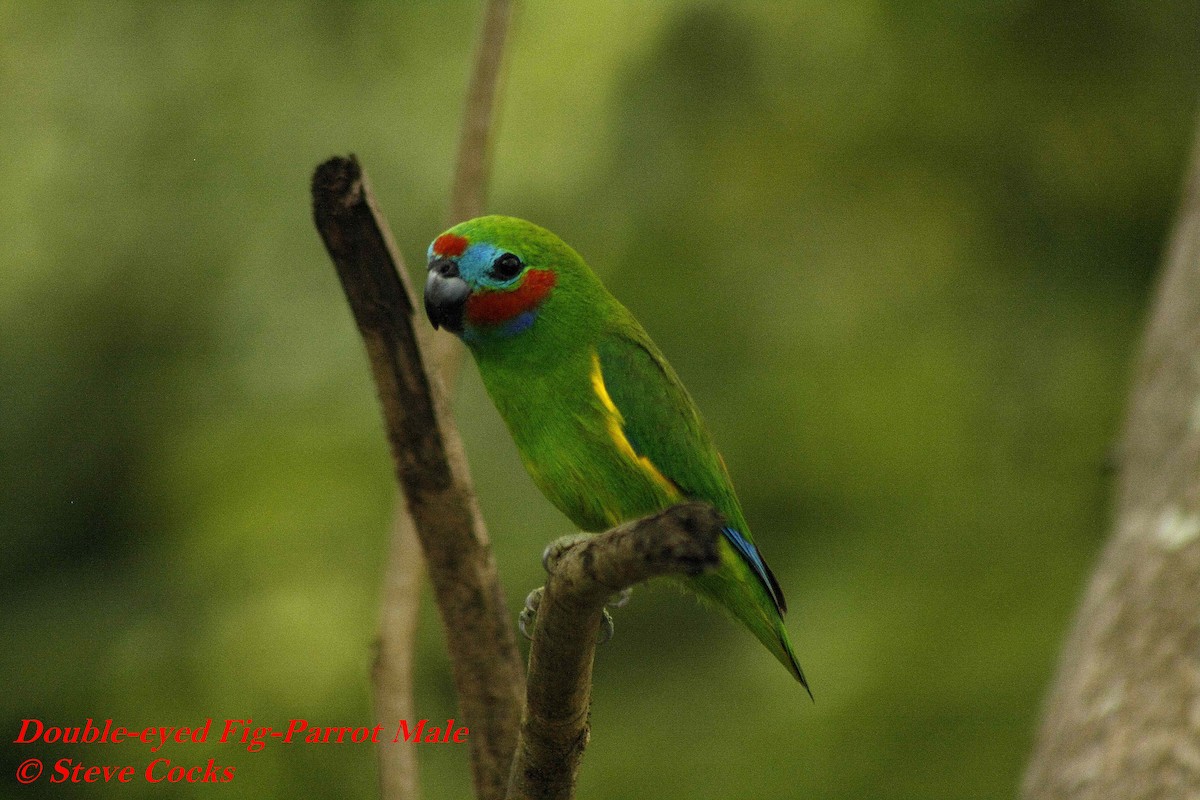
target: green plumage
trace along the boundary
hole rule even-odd
[[[526,468],[546,497],[583,531],[598,531],[669,507],[687,498],[710,502],[747,543],[740,550],[734,534],[721,540],[721,567],[685,584],[721,606],[745,625],[807,689],[782,621],[783,597],[768,568],[755,554],[748,526],[726,469],[690,396],[641,325],[606,289],[575,251],[547,230],[518,219],[494,216],[463,222],[438,239],[431,248],[430,280],[425,301],[441,296],[439,270],[466,284],[458,332],[471,350],[487,390],[513,436]],[[499,262],[506,255],[519,257],[521,273],[509,279],[514,262]],[[429,313],[436,323],[444,309],[435,306]]]

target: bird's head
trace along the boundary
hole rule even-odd
[[[567,312],[571,299],[602,288],[578,254],[554,234],[534,224],[512,217],[488,216],[461,223],[437,237],[428,249],[428,273],[424,296],[425,311],[434,327],[443,327],[463,338],[470,345],[508,341],[536,328],[545,329],[554,325],[546,320],[578,315]]]

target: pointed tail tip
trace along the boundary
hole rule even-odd
[[[779,647],[776,653],[778,658],[805,690],[815,704],[815,699],[812,690],[787,637],[781,626],[779,631],[778,640]]]
[[[808,682],[799,664],[791,653],[789,653],[791,663],[790,665],[793,676],[798,680],[801,685],[805,690],[813,703],[815,703],[815,698]]]
[[[811,702],[815,704],[815,697],[808,683],[802,675],[799,678],[801,684],[805,690],[809,697]]]

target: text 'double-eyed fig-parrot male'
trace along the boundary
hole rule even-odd
[[[784,628],[785,599],[776,579],[755,546],[725,466],[691,398],[668,363],[632,314],[608,292],[580,255],[550,231],[514,217],[487,216],[461,223],[438,237],[429,248],[424,303],[431,322],[460,336],[472,353],[487,390],[506,423],[533,480],[550,501],[583,531],[597,532],[692,499],[710,502],[728,521],[719,544],[720,564],[715,570],[684,581],[691,589],[723,606],[747,627],[807,690],[808,686]]]

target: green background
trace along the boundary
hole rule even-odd
[[[577,247],[659,342],[704,411],[737,485],[756,537],[789,596],[789,627],[817,697],[814,705],[749,634],[670,589],[640,588],[597,658],[592,740],[580,779],[582,797],[793,798],[1005,798],[1016,788],[1062,637],[1109,521],[1109,463],[1147,302],[1178,194],[1195,112],[1200,12],[1194,2],[805,0],[779,3],[575,2],[524,2],[509,65],[490,209],[539,221]],[[10,741],[25,716],[74,725],[89,717],[142,727],[250,717],[262,724],[368,725],[371,642],[393,490],[390,462],[361,345],[310,217],[308,183],[313,166],[332,154],[358,153],[414,272],[441,224],[479,6],[475,2],[82,3],[0,1],[0,740]],[[470,364],[455,405],[513,613],[541,578],[541,547],[571,527],[532,487]],[[212,743],[165,750],[176,763],[235,765],[233,784],[170,789],[178,797],[373,796],[376,780],[370,747],[271,745],[258,754]],[[145,765],[154,757],[143,747],[5,746],[0,795],[61,796],[63,787],[15,785],[14,766],[28,756]],[[433,720],[456,715],[441,633],[426,596],[419,642],[417,710]],[[470,790],[464,747],[442,746],[421,753],[426,798],[462,797]],[[143,797],[165,791],[142,783],[72,789],[77,796]]]

